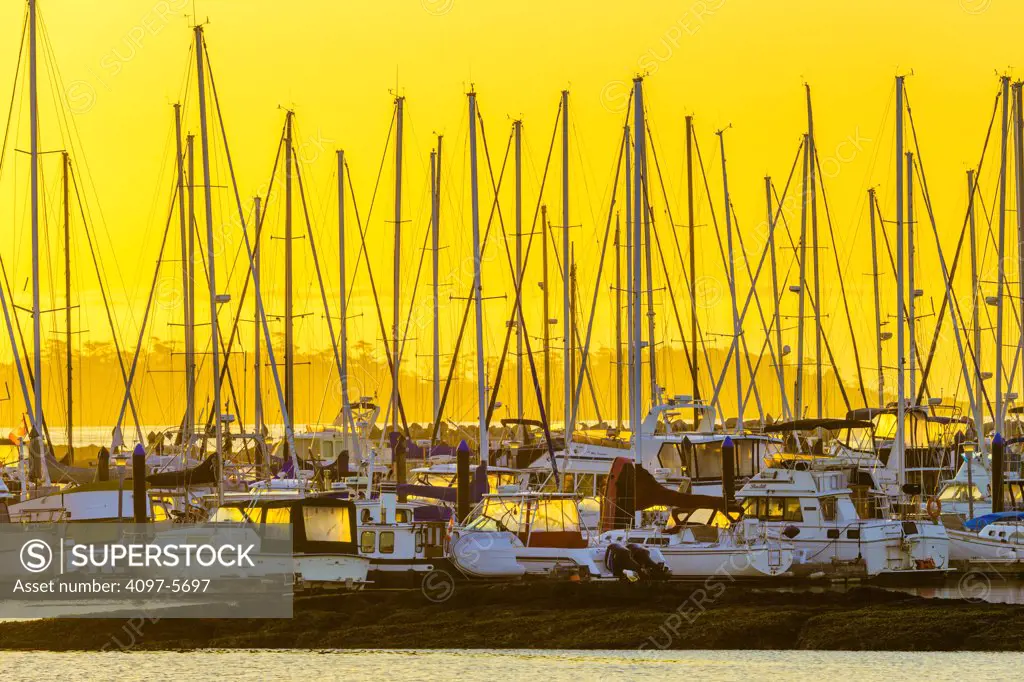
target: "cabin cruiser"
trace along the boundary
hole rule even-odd
[[[930,508],[933,514],[954,515],[963,520],[992,513],[991,455],[977,453],[973,447],[965,445],[960,468],[951,479],[943,481],[936,495],[921,505],[924,509]],[[1018,473],[1009,471],[1004,474],[1003,493],[1004,509],[1009,510],[1024,510],[1024,482]]]
[[[454,577],[457,573],[446,556],[447,530],[451,509],[418,501],[399,502],[394,483],[383,485],[379,499],[356,501],[359,554],[369,560],[368,580],[378,587],[419,587],[426,575],[436,571],[442,571]]]
[[[739,484],[758,472],[764,458],[782,450],[782,440],[769,434],[741,432],[729,433],[714,430],[714,409],[687,396],[676,396],[653,407],[641,425],[640,449],[643,466],[668,488],[685,490],[694,494],[718,495],[722,488],[722,448],[727,438],[732,441],[736,455],[735,476]],[[568,448],[555,453],[555,468],[546,453],[535,460],[533,470],[546,476],[556,468],[562,480],[562,492],[574,492],[584,498],[600,498],[613,462],[619,457],[632,456],[634,445],[631,432],[609,429],[601,432],[586,431],[572,435]],[[699,430],[685,430],[678,413],[688,410],[695,411],[701,417]]]
[[[613,578],[605,563],[605,549],[590,547],[579,518],[576,496],[570,494],[537,492],[514,489],[484,496],[471,512],[462,526],[454,530],[450,542],[449,557],[456,568],[470,579],[504,579],[532,576],[574,575],[581,579]]]
[[[1013,567],[1019,570],[1024,564],[1024,512],[1007,512],[989,513],[964,522],[961,528],[947,527],[950,543],[950,561],[965,564],[972,570],[984,570],[989,567],[995,569]]]
[[[861,574],[868,577],[927,572],[944,573],[949,567],[949,539],[943,526],[924,519],[892,520],[888,518],[889,499],[878,491],[861,491],[856,504],[849,483],[849,466],[842,461],[832,458],[793,459],[778,462],[760,472],[737,493],[746,518],[759,519],[778,535],[792,543],[796,553],[793,570],[797,574]]]
[[[326,586],[359,589],[366,584],[370,561],[359,553],[357,542],[357,517],[354,503],[347,500],[314,497],[290,499],[254,499],[248,502],[238,501],[229,502],[213,510],[209,522],[215,524],[237,524],[239,528],[260,527],[262,542],[258,553],[271,565],[280,560],[279,553],[290,554],[293,558],[293,567],[296,584],[300,586]],[[290,523],[292,532],[290,543],[283,544],[278,552],[272,526]],[[194,529],[183,529],[178,533],[196,533]]]
[[[648,471],[625,458],[619,458],[613,465],[606,494],[603,500],[600,531],[595,544],[606,547],[642,548],[658,551],[669,577],[677,579],[703,578],[715,575],[740,579],[763,578],[786,575],[793,561],[793,547],[784,539],[768,537],[765,525],[754,519],[741,519],[741,510],[721,497],[687,494],[665,489]]]

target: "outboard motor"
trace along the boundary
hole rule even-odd
[[[652,579],[667,579],[669,575],[669,571],[664,562],[656,560],[649,549],[637,543],[628,543],[625,548],[629,551],[631,560],[639,567],[640,572],[645,578]]]
[[[638,578],[640,567],[633,558],[630,550],[625,546],[620,543],[612,543],[607,547],[605,555],[605,564],[614,577],[632,582],[635,582]]]

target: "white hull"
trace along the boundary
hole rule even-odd
[[[952,561],[982,565],[989,564],[1008,565],[1024,562],[1024,545],[1013,543],[1002,542],[993,538],[982,537],[978,533],[961,530],[947,530],[950,542],[950,557]]]
[[[356,589],[366,583],[370,561],[363,557],[340,554],[300,554],[294,557],[295,577],[296,583],[322,583],[343,584],[350,589]]]

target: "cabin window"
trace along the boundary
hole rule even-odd
[[[575,491],[575,487],[576,479],[573,473],[563,473],[562,478],[562,490],[559,492],[574,493]]]
[[[348,507],[333,507],[303,506],[302,510],[305,527],[306,540],[320,542],[353,542],[350,525],[349,511]]]
[[[244,523],[251,521],[243,509],[239,507],[218,507],[208,521],[211,523]],[[256,522],[258,522],[259,509],[255,511]]]
[[[695,468],[694,477],[701,480],[709,480],[720,479],[722,475],[722,458],[721,443],[708,443],[696,448],[695,457]]]
[[[395,533],[392,531],[383,531],[380,533],[379,546],[379,551],[383,554],[390,554],[394,553],[395,547]]]
[[[674,470],[680,470],[683,468],[682,463],[682,459],[680,451],[680,444],[670,443],[666,443],[660,448],[658,456],[659,463],[662,468],[666,468]]]
[[[370,523],[372,518],[371,511],[368,509],[363,509],[360,513],[360,519],[361,523],[365,524]]]
[[[574,500],[541,500],[533,507],[530,522],[531,530],[535,532],[579,532],[578,511]]]
[[[736,458],[735,475],[742,477],[750,477],[757,473],[755,466],[754,450],[755,443],[748,441],[739,441],[736,445]]]
[[[375,551],[376,539],[376,533],[372,531],[363,531],[360,538],[360,552],[364,554],[371,554]]]
[[[836,517],[836,497],[825,497],[820,499],[822,519],[826,521],[834,521]]]
[[[291,510],[287,507],[273,507],[271,508],[267,508],[264,513],[264,524],[291,524]]]
[[[980,489],[976,485],[972,487],[965,484],[957,483],[950,483],[939,493],[938,498],[940,501],[947,502],[968,501],[971,496],[975,501],[979,501],[983,500],[983,495]]]
[[[766,516],[768,520],[783,520],[786,506],[785,502],[785,498],[767,498],[767,509]]]
[[[395,513],[395,523],[408,523],[410,520],[410,510],[406,509],[397,509]]]
[[[167,520],[169,516],[167,509],[162,503],[156,503],[151,505],[152,513],[152,522],[159,522]]]
[[[793,522],[803,522],[803,517],[799,498],[785,498],[783,520]]]

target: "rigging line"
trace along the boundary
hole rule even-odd
[[[438,413],[434,416],[430,441],[432,446],[436,442],[441,420],[453,380],[459,353],[473,302],[473,296],[469,294],[466,298],[466,304],[450,363],[448,372],[438,408]],[[485,142],[486,165],[490,173],[492,184],[495,188],[494,195],[480,249],[481,259],[489,238],[495,212],[499,213],[500,220],[499,202],[500,190],[512,146],[513,136],[510,135],[496,185],[493,181],[493,171]],[[482,114],[477,106],[477,116],[481,123],[481,133],[483,136]],[[556,126],[559,118],[556,114]],[[483,382],[483,376],[477,379]],[[561,104],[559,104],[559,114],[561,111]],[[552,147],[555,141],[552,137]],[[551,152],[549,151],[549,162]]]
[[[129,393],[129,402],[139,441],[143,441],[140,422],[134,400],[130,394],[130,384],[125,366],[120,344],[118,333],[105,287],[101,276],[100,267],[93,240],[85,214],[85,210],[81,198],[78,181],[78,175],[71,165],[69,172],[83,223],[83,228],[96,273],[107,319],[110,328],[114,346],[126,391]]]
[[[538,192],[538,198],[530,228],[523,261],[523,271],[525,274],[534,239],[536,224],[543,200],[543,195],[558,130],[559,115],[556,111],[555,126]],[[495,408],[506,356],[509,348],[511,337],[511,327],[506,325],[506,333],[502,353],[497,371],[495,385],[492,389],[492,394],[485,422],[489,426]],[[516,300],[513,305],[513,311],[510,322],[520,319],[520,302],[522,290],[522,277],[516,277]],[[509,259],[511,268],[511,257],[508,251],[508,246],[506,237],[506,254]],[[542,404],[543,400],[538,393],[538,401]],[[526,336],[525,325],[521,333]],[[543,415],[543,405],[539,408]],[[531,364],[534,361],[530,357]],[[549,323],[545,319],[545,324]]]
[[[751,271],[749,261],[742,236],[742,232],[734,205],[730,200],[730,209],[732,213],[732,220],[735,225],[738,239],[739,249],[749,276]],[[752,367],[749,355],[747,355],[747,364],[754,396],[760,419],[764,423],[764,412],[755,374],[756,366]],[[762,327],[768,340],[768,349],[772,348],[770,341],[770,330],[771,326],[766,320],[762,307],[757,305],[760,314]],[[769,251],[770,242],[766,240],[765,247],[765,252]],[[750,287],[754,288],[755,284],[752,280]],[[774,350],[771,359],[775,361]],[[746,400],[741,404],[746,405]]]
[[[345,171],[348,178],[349,190],[361,243],[360,248],[360,253],[366,250],[366,226],[362,223],[356,199],[349,165],[346,157],[345,164]],[[387,338],[387,332],[382,313],[375,281],[368,256],[366,262],[368,276],[379,328],[382,340]],[[400,393],[397,398],[399,413],[403,423],[403,429],[407,438],[411,438],[406,420],[403,400]],[[395,370],[395,366],[389,344],[383,343],[388,365],[389,372],[393,377]]]
[[[151,285],[139,330],[138,341],[133,356],[129,372],[126,379],[125,392],[121,402],[117,419],[114,428],[116,433],[120,428],[124,418],[127,405],[131,398],[131,390],[144,341],[146,329],[155,296],[160,270],[175,209],[175,202],[178,188],[176,184],[172,194],[171,205],[165,226]],[[139,428],[137,434],[139,444],[143,442],[142,432]]]
[[[233,160],[231,156],[218,95],[208,51],[201,29],[196,28],[202,39],[203,51],[206,57],[207,67],[220,130],[238,213],[242,226],[242,237],[245,242],[250,272],[254,269],[253,251],[245,227],[245,216],[240,194],[234,172]],[[292,462],[297,464],[295,452],[293,415],[287,409],[280,377],[275,359],[271,336],[266,314],[262,304],[259,286],[254,287],[261,325],[263,329],[269,361],[285,429],[285,437],[288,447],[288,452],[292,453]]]
[[[346,305],[350,304],[356,290],[355,283],[362,260],[365,254],[368,274],[374,294],[374,298],[378,308],[378,316],[381,316],[372,271],[369,260],[369,255],[366,251],[365,232],[368,229],[387,158],[387,154],[394,129],[397,116],[397,109],[393,108],[393,115],[386,139],[369,207],[367,213],[365,226],[360,222],[357,208],[356,210],[357,224],[360,234],[360,248],[357,253],[356,261],[351,278]],[[345,171],[349,181],[349,190],[355,207],[355,198],[350,169],[346,155],[345,166]],[[382,331],[382,338],[387,339],[386,331]]]
[[[750,302],[754,299],[763,321],[764,317],[763,309],[756,291],[756,282],[765,261],[768,251],[766,242],[766,247],[763,251],[756,273],[751,273],[749,263],[744,257],[748,276],[751,280],[751,286],[740,317],[741,324],[745,318]],[[711,212],[712,222],[715,228],[715,235],[724,267],[728,264],[718,225],[713,203],[709,200],[709,208]],[[711,193],[709,183],[696,135],[694,135],[693,140],[697,158],[706,193],[710,199]],[[732,355],[732,348],[739,344],[730,344],[730,350],[727,354],[722,373],[713,394],[713,398],[717,400],[722,385],[724,381],[729,360]],[[746,339],[746,335],[741,332],[739,341],[743,346],[742,352],[746,357],[748,372],[752,371],[752,364],[748,345]],[[740,363],[740,358],[736,357],[735,362]],[[732,206],[727,206],[725,210],[731,210]],[[763,326],[768,326],[762,321]],[[738,347],[735,352],[739,353]],[[738,401],[741,396],[737,396]]]
[[[945,296],[940,310],[926,362],[922,371],[921,388],[916,400],[919,404],[927,386],[927,381],[941,330],[941,326],[947,305]],[[963,223],[960,236],[953,260],[950,276],[950,282],[955,275],[959,260],[970,215],[970,207],[969,207]],[[978,165],[979,174],[986,155],[999,103],[999,98],[997,95]],[[908,117],[919,164],[920,164],[920,149],[910,105],[907,99]],[[927,186],[923,185],[925,202],[931,216],[931,206]],[[981,179],[976,177],[975,182],[975,188]],[[923,167],[922,169],[922,183],[923,181]],[[974,193],[972,191],[972,202]]]
[[[580,372],[574,392],[570,424],[577,424],[578,409],[584,378],[588,375],[590,346],[592,338],[593,325],[596,314],[599,295],[601,291],[601,277],[603,272],[617,194],[615,190],[618,186],[626,142],[624,135],[619,146],[619,150],[612,187],[604,236],[598,263],[598,268],[587,329],[582,351]],[[598,422],[602,421],[598,412]],[[629,113],[627,109],[627,123]]]
[[[895,258],[888,240],[888,236],[885,226],[885,221],[881,219],[881,210],[876,194],[876,205],[878,208],[878,212],[883,240],[889,258],[891,270],[895,273],[896,267]],[[910,338],[909,341],[914,344],[915,354],[919,362],[924,355],[920,351],[916,338]],[[902,304],[904,308],[904,315],[909,317],[905,300]],[[926,383],[922,383],[922,390],[926,388]],[[930,392],[923,394],[930,397]]]
[[[270,180],[264,200],[265,209],[260,214],[257,225],[255,225],[255,243],[259,244],[271,199],[282,150],[286,124],[282,127],[282,131],[270,176]],[[231,332],[225,348],[222,341],[222,348],[224,348],[225,357],[221,372],[221,381],[227,378],[233,395],[233,385],[228,374],[228,361],[238,335],[243,306],[239,304],[231,328]],[[243,302],[252,278],[252,268],[247,268],[239,300]],[[208,284],[209,278],[208,273],[205,269],[205,255],[202,249],[198,249],[200,257],[204,267],[204,271]],[[197,239],[201,238],[198,223],[193,223],[192,227]],[[214,412],[207,421],[207,430],[213,425]],[[223,339],[218,332],[218,338]],[[244,222],[241,227],[244,231]],[[206,347],[209,348],[209,339]],[[237,410],[237,398],[235,401]],[[193,182],[190,177],[189,182]]]
[[[833,226],[831,213],[823,180],[824,177],[816,145],[811,146],[812,151],[817,168],[819,177],[818,187],[821,191],[828,229],[839,280],[840,289],[852,342],[859,386],[865,407],[869,406],[861,364],[859,349],[854,331],[845,284],[845,279],[841,266]]]
[[[0,144],[0,177],[2,177],[2,173],[12,121],[13,120],[18,82],[18,76],[21,71],[21,65],[25,42],[25,36],[27,31],[28,13],[26,9],[25,17],[23,21],[22,35],[16,64],[15,74],[12,87],[11,98],[6,121],[2,144]]]

